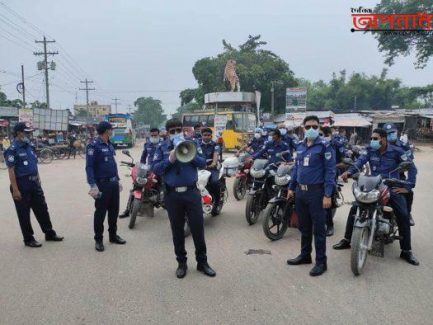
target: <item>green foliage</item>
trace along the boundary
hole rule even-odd
[[[378,47],[380,52],[384,52],[386,58],[385,63],[389,65],[393,64],[396,57],[401,56],[407,56],[412,52],[416,52],[416,59],[415,66],[418,68],[424,68],[430,58],[433,54],[433,34],[430,33],[425,35],[416,33],[407,33],[407,35],[402,35],[398,34],[394,35],[388,35],[382,32],[374,32],[375,37],[378,41]],[[408,13],[425,12],[429,13],[433,12],[433,1],[407,1],[383,0],[375,7],[374,12],[387,14],[396,13]],[[381,28],[385,28],[388,26],[384,26]]]
[[[19,108],[23,107],[23,103],[22,100],[18,99],[12,100],[8,100],[6,94],[0,91],[0,106],[13,107]]]
[[[177,114],[181,114],[189,112],[194,112],[192,111],[198,110],[202,107],[201,106],[195,102],[191,102],[189,103],[184,105],[178,108],[177,109]]]
[[[254,36],[250,35],[247,41],[236,48],[230,44],[223,40],[223,52],[214,57],[208,57],[198,60],[193,67],[192,71],[198,84],[198,88],[193,90],[189,89],[184,90],[184,96],[181,95],[182,100],[189,99],[193,91],[196,102],[201,106],[204,101],[204,94],[211,92],[224,91],[228,91],[228,83],[224,84],[224,71],[227,60],[232,59],[237,62],[237,74],[240,80],[241,91],[253,91],[257,90],[262,92],[261,106],[265,108],[265,111],[270,111],[271,103],[271,84],[274,80],[275,98],[275,104],[276,112],[283,112],[285,107],[285,88],[296,86],[297,84],[293,73],[286,62],[275,54],[267,50],[260,48],[268,43],[260,40],[260,35]],[[188,103],[187,100],[182,103]]]
[[[144,125],[148,124],[152,127],[157,127],[163,123],[166,119],[166,117],[163,113],[162,105],[160,100],[155,99],[152,97],[140,97],[134,102],[134,106],[138,109],[134,113],[134,117],[138,124],[139,125]]]
[[[31,108],[47,108],[47,104],[44,102],[39,102],[37,99],[35,102],[31,103]]]

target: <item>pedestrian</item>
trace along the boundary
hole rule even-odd
[[[126,241],[117,234],[117,220],[119,209],[119,193],[122,189],[115,159],[115,150],[110,140],[112,133],[112,126],[109,122],[103,121],[98,124],[97,129],[98,137],[87,146],[86,155],[86,167],[87,181],[90,186],[89,194],[95,199],[94,228],[95,249],[100,252],[104,251],[103,238],[105,216],[108,211],[109,239],[110,243],[125,245]]]
[[[197,169],[206,167],[206,163],[205,159],[199,155],[196,155],[193,160],[187,163],[182,163],[176,159],[175,146],[182,138],[182,122],[177,119],[171,119],[166,122],[166,128],[169,138],[158,146],[153,162],[153,170],[158,176],[162,177],[166,188],[165,204],[168,214],[171,226],[174,248],[178,265],[176,272],[177,278],[184,278],[187,272],[187,253],[185,249],[184,226],[186,218],[190,226],[195,248],[197,266],[197,270],[209,276],[213,277],[217,274],[209,265],[207,261],[207,252],[204,233],[204,225],[201,196],[197,187],[198,174]]]
[[[72,153],[75,160],[76,156],[76,151],[75,142],[77,139],[75,133],[70,133],[68,139],[69,143],[68,148],[68,155],[67,160],[68,158],[69,160]]]
[[[303,122],[305,133],[305,139],[298,144],[296,160],[292,173],[292,180],[289,186],[288,195],[288,199],[295,197],[295,201],[296,211],[300,219],[301,243],[301,254],[297,257],[286,262],[290,265],[311,264],[313,260],[311,259],[313,232],[314,237],[316,256],[316,264],[310,272],[310,276],[318,276],[324,273],[327,269],[326,244],[326,231],[325,227],[326,221],[325,209],[329,209],[332,204],[332,196],[335,186],[336,170],[335,153],[329,142],[319,137],[319,118],[316,116],[307,116]]]
[[[48,208],[42,188],[37,165],[37,157],[33,148],[30,144],[29,136],[33,130],[27,128],[25,123],[19,122],[14,126],[14,134],[15,138],[11,146],[4,153],[5,160],[8,168],[10,183],[10,189],[16,209],[24,241],[25,246],[35,248],[43,245],[35,240],[30,218],[30,208],[34,213],[36,218],[45,236],[46,241],[62,241],[63,237],[58,236],[53,229],[48,211]]]
[[[366,163],[370,163],[372,176],[380,176],[385,179],[390,177],[394,178],[401,179],[401,175],[397,170],[400,162],[412,161],[410,155],[401,148],[390,143],[388,139],[387,128],[383,129],[375,129],[372,134],[370,144],[367,148],[365,153],[359,157],[353,166],[349,167],[348,171],[342,174],[341,178],[345,181],[352,175],[359,172]],[[401,253],[400,258],[413,265],[419,265],[419,262],[413,254],[411,250],[411,234],[409,214],[407,203],[405,195],[415,187],[417,170],[413,162],[408,171],[408,185],[402,188],[394,188],[390,189],[390,204],[395,214],[399,231]],[[351,248],[351,240],[357,207],[353,205],[348,216],[344,238],[338,243],[333,246],[333,248],[339,250]]]

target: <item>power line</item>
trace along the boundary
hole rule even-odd
[[[117,98],[111,99],[114,101],[115,109],[115,113],[119,112],[117,110],[119,102],[118,104],[118,102],[120,99],[116,97]]]
[[[79,90],[83,90],[86,91],[86,106],[87,114],[89,114],[89,91],[94,90],[96,89],[94,88],[89,88],[88,85],[93,83],[93,81],[89,81],[87,78],[83,81],[80,81],[80,83],[83,83],[87,86],[84,88],[79,88]]]
[[[0,36],[9,41],[27,50],[28,51],[32,51],[34,50],[30,47],[24,44],[18,42],[8,37],[3,34],[0,33]]]

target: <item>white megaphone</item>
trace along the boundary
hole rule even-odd
[[[192,141],[186,140],[178,143],[175,148],[176,159],[180,162],[185,163],[192,161],[195,157],[197,153],[197,149],[195,143]]]

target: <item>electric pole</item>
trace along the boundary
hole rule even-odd
[[[271,110],[272,122],[274,119],[274,81],[272,81],[271,84]]]
[[[48,110],[50,107],[49,91],[48,66],[48,55],[52,55],[53,56],[58,54],[58,51],[52,52],[47,52],[47,43],[55,43],[55,40],[49,41],[47,41],[45,36],[44,35],[43,41],[37,41],[36,39],[35,43],[43,43],[44,48],[44,52],[34,52],[33,54],[37,56],[42,55],[44,56],[44,60],[43,63],[38,65],[38,69],[40,70],[44,69],[45,71],[46,96],[46,102]],[[52,60],[50,67],[51,70],[55,70],[55,64]]]
[[[25,90],[24,73],[24,67],[25,66],[21,65],[21,69],[22,85],[22,93],[23,101],[23,105],[24,109],[26,107],[25,94]]]
[[[114,102],[115,107],[115,111],[116,115],[118,113],[117,108],[118,108],[118,104],[121,104],[117,102],[120,100],[120,99],[116,97],[117,98],[112,99]]]
[[[93,83],[93,81],[89,81],[86,77],[85,81],[80,81],[80,83],[84,83],[86,85],[85,88],[79,88],[79,90],[83,90],[86,91],[86,106],[87,116],[88,118],[90,113],[89,110],[89,91],[93,90],[97,90],[94,88],[89,88],[88,85],[92,83]]]

